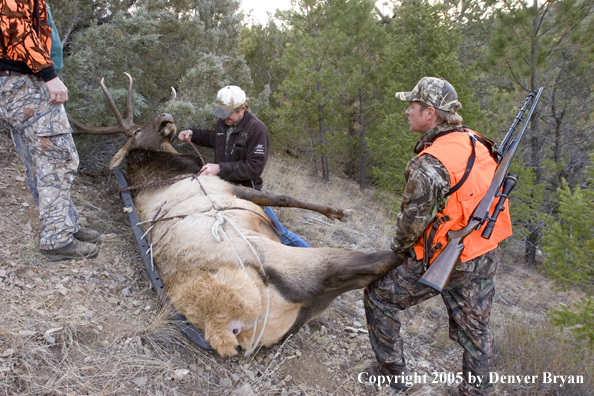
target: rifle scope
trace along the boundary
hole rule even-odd
[[[489,220],[486,226],[481,235],[483,238],[488,239],[490,238],[495,225],[497,219],[500,212],[504,210],[504,201],[508,198],[509,194],[516,184],[518,176],[512,173],[508,173],[503,183],[503,187],[500,195],[500,198],[495,208],[492,216],[490,216]]]

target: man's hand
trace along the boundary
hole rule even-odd
[[[46,85],[49,91],[50,97],[50,102],[54,104],[62,104],[68,100],[68,90],[59,77],[55,77],[55,78],[51,80],[46,82]]]
[[[187,143],[190,143],[193,133],[191,130],[187,129],[180,132],[177,137],[180,141]]]
[[[220,167],[218,164],[207,163],[209,164],[204,165],[201,170],[201,174],[206,175],[219,175]]]

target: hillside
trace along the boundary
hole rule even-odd
[[[188,395],[378,395],[372,386],[359,384],[356,376],[374,359],[367,337],[361,291],[353,291],[338,298],[327,311],[282,345],[260,350],[249,357],[222,358],[191,345],[178,331],[156,299],[125,218],[114,175],[106,170],[81,174],[75,180],[73,195],[83,223],[101,231],[100,254],[93,260],[50,263],[38,253],[37,241],[40,228],[37,209],[27,188],[22,164],[5,132],[0,134],[0,395]],[[555,293],[550,282],[518,261],[513,245],[509,243],[496,279],[497,291],[491,321],[496,332],[496,372],[502,375],[540,375],[544,370],[560,376],[582,375],[586,383],[581,385],[552,386],[496,384],[494,395],[592,395],[593,357],[567,336],[550,328],[544,313],[562,302],[569,305],[579,293]],[[328,185],[311,177],[305,167],[275,159],[269,162],[265,177],[267,191],[291,195],[305,200],[355,209],[354,217],[350,223],[332,223],[320,215],[297,209],[281,209],[277,215],[286,227],[302,236],[315,246],[321,245],[371,251],[388,248],[391,231],[390,216],[374,198],[372,192],[360,192],[354,183],[336,177]],[[461,348],[448,338],[447,314],[438,296],[402,314],[406,351],[411,370],[432,380],[434,373],[455,373],[461,370]],[[445,384],[420,383],[411,388],[408,395],[445,395]],[[384,387],[379,395],[392,394]]]

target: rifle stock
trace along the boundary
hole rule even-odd
[[[433,263],[427,270],[418,282],[431,287],[441,293],[449,281],[454,268],[460,257],[464,249],[463,239],[477,228],[479,224],[479,221],[474,221],[463,229],[458,231],[452,231],[447,233],[448,243]]]
[[[448,231],[447,236],[448,243],[419,280],[419,282],[433,288],[441,293],[448,283],[455,267],[464,249],[464,239],[489,219],[489,212],[495,197],[499,195],[500,189],[514,154],[541,95],[543,88],[540,88],[538,92],[531,92],[503,141],[502,146],[503,152],[499,153],[501,157],[489,188],[473,212],[466,226],[460,230],[454,231]],[[528,105],[533,99],[532,106],[522,129],[515,140],[507,144],[517,124],[521,120]]]

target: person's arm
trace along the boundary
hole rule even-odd
[[[250,132],[251,136],[247,143],[245,160],[230,162],[219,162],[219,175],[222,179],[230,181],[241,181],[258,179],[263,172],[267,161],[269,150],[269,134],[267,129],[263,123],[259,121],[254,129]]]
[[[400,209],[397,215],[395,235],[390,248],[396,252],[405,252],[412,248],[422,236],[424,231],[434,218],[436,213],[444,208],[446,203],[445,194],[450,190],[450,180],[447,170],[436,158],[426,154],[412,159],[407,167],[407,182],[403,196]]]
[[[191,132],[192,132],[191,139],[192,142],[197,145],[206,147],[215,148],[215,134],[213,130],[206,130],[195,128],[190,128]]]

